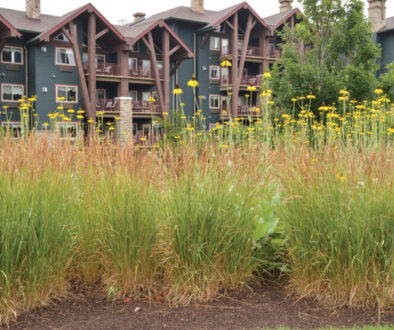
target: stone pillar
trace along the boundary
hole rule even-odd
[[[368,0],[369,5],[368,10],[368,17],[372,24],[372,30],[373,32],[377,32],[380,28],[384,26],[386,17],[385,18],[385,13],[386,9],[385,4],[386,0]]]
[[[114,99],[118,105],[120,110],[119,131],[119,138],[121,144],[125,144],[133,140],[133,126],[132,103],[132,97],[118,97]]]
[[[26,16],[31,19],[35,19],[40,20],[40,13],[41,15],[40,8],[40,0],[26,0]]]
[[[192,11],[196,13],[203,14],[204,12],[204,0],[191,0],[191,7]]]
[[[280,5],[280,12],[282,12],[292,9],[292,4],[293,0],[278,0]]]

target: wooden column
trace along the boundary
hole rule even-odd
[[[161,83],[156,54],[155,47],[153,40],[152,34],[150,31],[148,34],[148,40],[146,40],[144,36],[142,39],[149,51],[153,67],[153,70],[154,76],[159,102],[161,109],[164,109],[165,107],[163,95],[163,91]]]
[[[118,62],[120,69],[121,80],[118,86],[118,96],[121,97],[126,97],[128,96],[129,88],[129,78],[128,80],[129,74],[128,55],[128,51],[121,50],[117,52]]]
[[[96,119],[96,17],[94,13],[89,13],[88,32],[88,78],[89,100],[89,109],[92,116],[91,119]]]
[[[169,32],[165,29],[163,29],[162,45],[163,61],[163,77],[164,75],[163,91],[164,107],[162,111],[169,112],[170,104],[170,37]]]
[[[94,119],[95,121],[96,115],[96,110],[94,102],[94,107],[91,106],[89,90],[87,84],[84,73],[82,61],[78,43],[77,28],[74,22],[70,22],[68,25],[68,30],[63,26],[62,31],[71,42],[75,60],[81,89],[82,89],[84,104],[88,119]]]
[[[6,41],[6,39],[2,39],[1,41],[0,39],[0,55],[5,45]]]
[[[239,27],[238,24],[238,12],[234,14],[233,21],[233,26],[232,49],[232,84],[232,93],[231,110],[232,116],[234,119],[237,115],[238,103],[238,93],[235,93],[235,87],[237,83],[238,75],[238,39],[239,41],[238,34]]]

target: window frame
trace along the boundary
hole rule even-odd
[[[221,46],[221,38],[217,36],[212,36],[212,34],[209,38],[209,50],[215,52],[220,52]],[[219,40],[218,44],[218,48],[216,49],[217,48],[212,48],[211,45],[212,45],[211,40],[213,38],[215,38]]]
[[[9,45],[5,45],[2,50],[0,56],[1,54],[1,59],[0,57],[1,63],[14,65],[18,65],[23,66],[24,64],[24,52],[23,47]],[[9,48],[20,49],[21,51],[21,63],[16,62],[12,62],[12,59],[11,60],[11,62],[5,61],[3,59],[3,52],[5,48]],[[12,57],[12,51],[11,53],[11,57]]]
[[[5,83],[1,83],[1,101],[7,103],[18,103],[18,100],[6,100],[4,99],[4,95],[3,90],[4,86],[11,86],[11,87],[15,86],[22,87],[22,98],[24,95],[24,87],[26,87],[22,84]]]
[[[55,65],[60,66],[69,66],[74,67],[76,66],[75,55],[72,48],[66,47],[55,47]],[[63,50],[61,49],[66,50],[71,50],[72,54],[73,54],[74,64],[58,63],[58,58],[57,53],[58,55],[58,50]]]
[[[212,80],[216,81],[220,81],[221,72],[220,67],[219,65],[210,65],[209,68],[209,79]],[[217,78],[213,78],[211,77],[211,73],[213,68],[216,68],[217,70],[218,76]]]
[[[142,131],[141,129],[142,135],[145,137],[149,137],[149,139],[152,135],[152,125],[148,123],[143,123],[142,126]],[[145,127],[149,127],[149,131],[148,135],[145,135],[145,131],[144,133]]]
[[[98,94],[97,92],[99,91],[103,91],[104,93],[104,98],[100,98],[104,100],[108,97],[105,96],[107,95],[106,90],[105,88],[97,88],[96,90],[96,101],[100,99],[99,97],[98,99]]]
[[[6,122],[8,121],[2,121],[1,123],[1,127],[7,131],[10,129],[19,129],[19,134],[22,128],[22,122],[20,121],[12,121]],[[13,133],[12,138],[14,138],[15,139],[19,137],[17,135],[16,137]],[[16,125],[16,126],[13,125],[17,124]]]
[[[147,59],[143,59],[142,62],[141,69],[144,70],[144,63],[150,62],[149,63],[148,77],[151,78],[152,74],[151,72],[152,70],[152,65],[151,60]]]
[[[62,121],[56,121],[56,133],[58,138],[64,140],[68,140],[73,141],[77,139],[78,139],[79,133],[79,122],[77,121],[64,122]],[[61,127],[61,125],[64,125],[66,129],[70,127],[66,127],[68,126],[73,127],[75,126],[76,132],[76,136],[74,137],[62,137],[60,133]]]
[[[56,84],[55,87],[55,91],[56,103],[61,103],[74,104],[78,104],[79,102],[79,97],[78,92],[79,94],[78,85],[70,85],[60,84]],[[60,101],[58,99],[58,87],[72,87],[76,88],[76,101],[66,101],[68,100]]]
[[[221,103],[221,95],[217,94],[209,94],[209,109],[216,109],[214,110],[220,109]],[[217,98],[217,100],[218,106],[216,107],[212,106],[212,101],[213,97]]]
[[[138,91],[136,90],[129,90],[128,92],[128,96],[131,97],[133,102],[136,101],[138,101]],[[135,100],[132,96],[131,93],[135,93],[136,97]]]

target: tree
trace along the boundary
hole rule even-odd
[[[389,71],[381,75],[380,74],[381,86],[382,88],[392,102],[394,102],[394,62],[386,66],[386,67]]]
[[[375,74],[377,67],[376,60],[380,53],[380,49],[373,44],[371,27],[364,14],[364,3],[359,0],[348,0],[344,5],[342,0],[300,0],[304,7],[304,16],[302,22],[296,25],[294,30],[285,27],[281,35],[283,41],[282,45],[283,53],[282,57],[274,66],[272,84],[278,104],[283,107],[291,106],[291,98],[312,93],[317,97],[316,104],[325,104],[329,105],[337,102],[339,89],[346,88],[350,93],[351,97],[360,101],[373,96],[373,91],[378,83]]]

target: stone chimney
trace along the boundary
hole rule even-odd
[[[379,29],[385,25],[386,15],[386,9],[385,4],[386,0],[368,0],[369,5],[368,10],[368,17],[372,24],[372,31],[376,33]]]
[[[146,15],[145,13],[137,12],[133,14],[134,18],[134,22],[137,22],[144,19]]]
[[[278,0],[280,5],[280,12],[282,12],[292,9],[292,4],[293,0]]]
[[[41,12],[40,0],[26,0],[26,16],[31,19],[41,20],[40,19]]]
[[[204,12],[204,0],[191,0],[191,7],[192,11],[199,14],[203,14]]]

